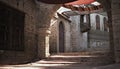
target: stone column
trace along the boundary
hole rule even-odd
[[[111,7],[112,14],[112,18],[113,32],[113,36],[114,44],[115,50],[114,48],[115,52],[115,58],[116,62],[120,62],[120,0],[112,0]]]
[[[48,28],[39,28],[38,35],[38,57],[41,58],[45,58],[49,56],[50,55],[49,52],[49,40],[50,30],[49,32]]]
[[[110,43],[109,42],[110,46],[109,54],[110,56],[113,61],[114,62],[115,62],[115,58],[114,47],[114,42],[113,38],[114,40],[113,35],[113,31],[112,18],[111,10],[109,11],[107,11],[108,16],[108,20],[109,32],[109,37]]]
[[[38,21],[37,26],[37,28],[38,38],[39,36],[38,41],[38,57],[40,58],[44,58],[49,56],[49,36],[50,32],[49,32],[48,28],[50,25],[50,21],[54,14],[60,6],[61,5],[47,4],[43,3],[36,0],[37,1],[35,1],[38,8],[37,21],[38,19],[37,23]]]

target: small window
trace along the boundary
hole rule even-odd
[[[96,19],[96,30],[100,30],[100,18],[97,14]]]
[[[80,30],[82,33],[86,32],[90,30],[90,27],[88,21],[89,23],[88,19],[88,15],[81,15],[80,18]]]
[[[88,16],[84,15],[79,16],[82,17],[80,19],[81,21],[79,22],[83,23],[87,23],[87,17]]]
[[[104,16],[103,23],[104,21],[104,31],[107,31],[108,27],[107,24],[107,20]]]

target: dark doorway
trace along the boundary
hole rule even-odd
[[[60,53],[64,52],[64,26],[62,22],[60,22],[59,27],[59,51]]]

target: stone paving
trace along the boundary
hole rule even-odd
[[[110,65],[106,64],[101,64],[103,65],[99,64],[96,64],[98,65],[92,64],[94,63],[96,63],[99,61],[95,60],[97,61],[93,61],[92,60],[93,63],[91,63],[91,61],[86,61],[85,62],[87,63],[82,62],[84,61],[81,62],[79,61],[80,59],[77,58],[82,58],[80,57],[85,58],[87,58],[85,57],[90,58],[90,56],[86,55],[81,55],[83,56],[79,55],[74,55],[76,54],[70,56],[70,55],[65,56],[63,54],[62,56],[60,55],[56,55],[49,57],[51,58],[44,59],[37,61],[25,64],[13,65],[0,65],[0,69],[120,69],[120,64],[119,63],[115,64],[108,64]],[[87,60],[91,60],[89,59],[87,59]],[[82,59],[83,60],[86,60],[84,59]],[[93,57],[92,55],[91,59],[92,57]],[[103,60],[102,62],[104,62]],[[74,60],[76,61],[73,61]]]
[[[40,64],[32,63],[28,63],[30,64],[18,65],[4,65],[2,66],[1,64],[0,69],[120,69],[120,64],[114,64],[102,66],[95,66],[89,65],[75,64]]]

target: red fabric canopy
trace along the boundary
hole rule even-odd
[[[95,1],[96,0],[79,0],[72,2],[64,4],[67,5],[78,5],[85,4],[89,4]]]

